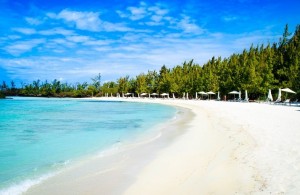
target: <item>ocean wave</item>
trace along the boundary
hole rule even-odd
[[[19,195],[25,192],[30,188],[33,186],[38,184],[55,175],[57,173],[51,173],[44,175],[35,179],[27,179],[21,182],[12,184],[12,185],[4,189],[0,189],[0,194],[3,195]]]

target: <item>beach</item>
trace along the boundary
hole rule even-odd
[[[300,107],[278,106],[261,103],[248,103],[188,100],[127,98],[106,98],[112,100],[157,103],[179,107],[179,113],[175,119],[159,126],[161,132],[152,137],[142,138],[133,143],[128,143],[120,146],[117,150],[106,155],[91,157],[30,188],[25,194],[158,194],[294,194],[299,191],[300,179],[298,172],[300,168]]]

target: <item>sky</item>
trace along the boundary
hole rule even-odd
[[[50,81],[56,79],[70,83],[89,81],[101,72],[102,82],[109,81],[116,81],[119,77],[128,75],[132,77],[150,70],[159,70],[163,64],[170,68],[192,59],[201,66],[214,56],[224,58],[249,48],[252,44],[257,45],[277,42],[283,32],[284,26],[288,23],[290,32],[294,32],[296,25],[300,23],[300,0],[176,0],[154,1],[147,0],[141,1],[133,0],[5,0],[0,0],[0,82],[13,80],[17,83],[29,83],[37,79]]]

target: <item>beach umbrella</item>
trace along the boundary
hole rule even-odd
[[[157,93],[153,93],[152,92],[151,96],[154,96],[155,99],[155,96],[159,95]]]
[[[281,100],[281,89],[279,87],[278,97],[276,101],[276,102],[280,102]]]
[[[269,89],[267,100],[269,101],[273,101],[272,92],[271,94],[271,89]]]
[[[198,93],[201,94],[202,99],[203,99],[203,95],[208,95],[206,92],[202,91]]]
[[[285,89],[281,89],[281,91],[285,91],[284,92],[296,94],[297,93],[292,90],[288,88],[283,88]]]
[[[235,99],[235,95],[240,93],[236,91],[232,91],[230,92],[229,93],[229,94],[233,94],[234,95],[234,99]]]
[[[247,90],[245,90],[245,101],[248,101],[249,100]]]
[[[211,95],[215,95],[215,93],[211,91],[207,92],[208,96],[209,94],[209,100]]]
[[[199,93],[199,94],[204,95],[208,95],[206,92],[202,91],[200,92]]]
[[[147,93],[142,93],[139,95],[143,96],[147,95]]]
[[[166,93],[159,94],[163,97],[167,97],[165,96],[169,97],[169,94],[167,93]]]
[[[296,94],[297,93],[292,90],[288,88],[285,88],[280,90],[285,92],[288,93]],[[286,93],[286,98],[287,96],[287,95]]]

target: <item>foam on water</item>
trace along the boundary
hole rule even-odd
[[[173,118],[177,110],[172,107],[155,104],[120,102],[108,102],[73,99],[39,98],[15,98],[12,100],[0,100],[0,194],[19,194],[26,191],[31,186],[36,184],[48,178],[64,167],[83,157],[93,155],[99,156],[111,154],[120,148],[122,144],[148,133],[149,129],[157,124]],[[153,137],[158,136],[158,133],[154,133]]]

